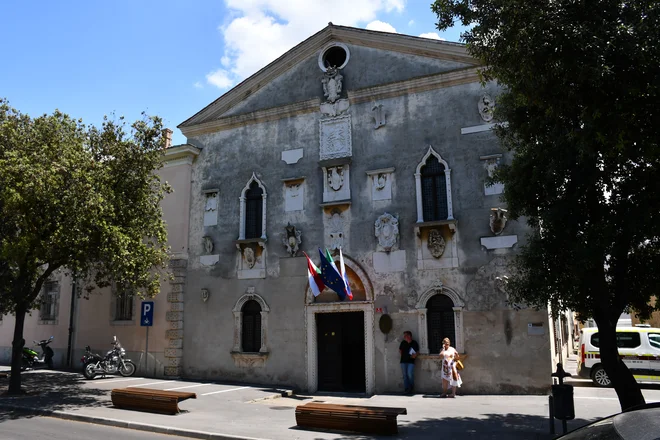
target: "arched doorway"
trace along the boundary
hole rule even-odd
[[[374,363],[374,329],[373,289],[366,274],[356,261],[344,255],[345,264],[353,297],[352,301],[340,301],[336,294],[326,290],[315,298],[308,287],[305,295],[307,344],[307,372],[309,392],[326,391],[361,392],[373,395],[375,374]]]

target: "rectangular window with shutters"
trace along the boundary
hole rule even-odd
[[[56,321],[58,313],[59,283],[55,281],[47,281],[44,285],[39,312],[39,319],[42,321]]]
[[[133,311],[134,299],[133,295],[125,294],[120,296],[116,296],[115,301],[115,312],[114,321],[133,321]]]

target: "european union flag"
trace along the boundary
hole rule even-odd
[[[319,247],[319,251],[321,259],[321,263],[320,267],[321,271],[321,277],[326,287],[331,289],[336,292],[342,301],[346,298],[345,283],[341,275],[326,258]]]

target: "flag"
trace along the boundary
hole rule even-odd
[[[340,273],[345,283],[345,291],[347,296],[349,300],[353,300],[353,296],[351,291],[347,274],[345,270],[345,266],[342,251],[340,246]]]
[[[319,247],[319,252],[321,259],[321,276],[322,280],[326,286],[336,292],[342,301],[346,298],[345,283],[339,272],[334,264],[334,262],[328,251],[329,260],[324,254]]]
[[[335,270],[338,272],[340,272],[339,271],[328,249],[326,247],[326,257],[327,259]]]
[[[308,279],[310,287],[315,297],[317,296],[324,290],[325,286],[321,276],[321,270],[315,266],[307,254],[303,250],[303,254],[306,256],[308,265]]]

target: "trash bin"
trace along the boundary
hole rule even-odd
[[[575,417],[573,385],[560,384],[562,385],[552,385],[554,417],[559,420],[573,420]]]

